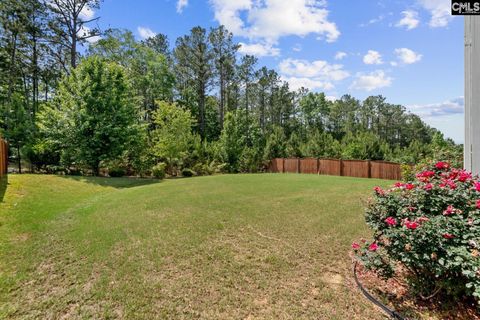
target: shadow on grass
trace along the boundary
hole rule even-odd
[[[5,176],[0,177],[0,202],[3,202],[4,197],[8,186],[8,175],[3,175]]]
[[[59,176],[59,177],[73,180],[85,183],[88,183],[102,186],[120,188],[118,189],[136,187],[140,186],[153,184],[160,183],[162,180],[146,178],[124,177],[120,178],[100,177],[73,176],[63,175]]]

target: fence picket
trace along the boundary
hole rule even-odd
[[[371,178],[397,180],[401,180],[401,164],[384,161],[356,160],[330,159],[314,158],[308,158],[304,159],[298,158],[277,158],[271,160],[267,171],[274,173],[302,173],[315,174]]]

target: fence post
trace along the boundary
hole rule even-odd
[[[367,174],[368,178],[371,178],[371,160],[368,160],[367,162],[368,170],[367,168],[368,172]]]
[[[282,173],[285,173],[285,158],[282,158]]]
[[[301,159],[299,158],[297,158],[297,173],[301,173]]]
[[[317,158],[316,170],[317,174],[320,174],[320,160],[321,159]]]
[[[343,159],[341,159],[339,160],[340,166],[340,176],[343,176],[344,175],[343,164]]]

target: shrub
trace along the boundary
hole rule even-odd
[[[195,175],[195,172],[192,170],[188,168],[186,168],[182,169],[182,173],[181,171],[183,177],[191,177]]]
[[[415,180],[415,169],[412,165],[406,164],[401,164],[401,173],[403,181],[412,181],[414,178]]]
[[[464,170],[451,169],[448,163],[439,162],[417,174],[414,180],[406,183],[397,182],[391,189],[386,190],[376,187],[375,194],[366,211],[366,222],[374,230],[374,240],[370,242],[363,240],[352,245],[358,259],[368,268],[387,278],[392,277],[397,270],[403,270],[409,283],[416,293],[423,294],[441,291],[446,294],[475,297],[479,302],[480,294],[480,181]]]
[[[63,166],[55,165],[46,165],[45,168],[47,174],[57,174],[64,175],[67,173],[67,169]]]
[[[125,176],[126,172],[124,169],[116,167],[117,168],[113,167],[115,168],[109,168],[108,173],[109,176],[112,177],[121,177]]]
[[[163,179],[165,176],[166,164],[162,162],[161,162],[157,164],[151,169],[153,177],[160,179]]]

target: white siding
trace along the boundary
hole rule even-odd
[[[480,175],[480,16],[465,16],[465,143],[464,160],[466,169]]]

